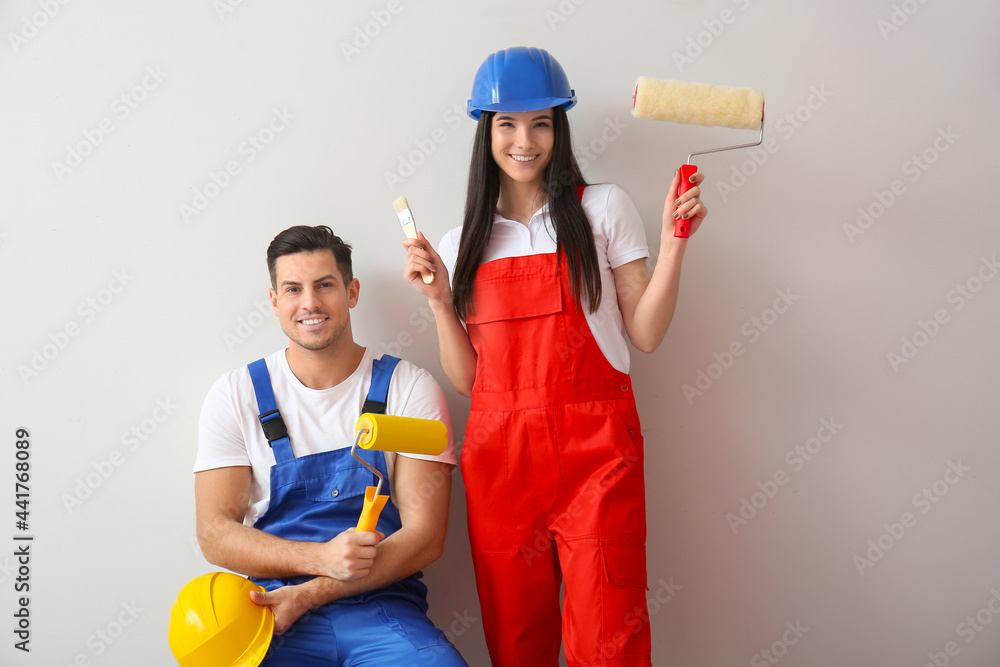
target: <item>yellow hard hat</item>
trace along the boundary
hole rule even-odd
[[[248,579],[232,573],[216,572],[196,577],[182,587],[171,609],[168,638],[173,655],[181,667],[257,667],[265,657],[273,635],[274,615],[268,607],[255,604],[250,598],[250,590],[265,591]]]

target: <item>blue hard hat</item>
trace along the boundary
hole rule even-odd
[[[491,54],[482,64],[476,74],[473,85],[472,98],[468,100],[467,113],[472,119],[478,119],[483,111],[498,111],[521,112],[562,106],[567,110],[576,104],[575,91],[570,88],[567,76],[557,60],[543,49],[531,47],[514,47]]]

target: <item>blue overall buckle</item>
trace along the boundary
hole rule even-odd
[[[275,441],[288,436],[288,432],[285,424],[277,409],[275,409],[259,416],[259,420],[264,434],[270,445]]]

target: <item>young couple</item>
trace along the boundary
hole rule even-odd
[[[627,195],[614,184],[587,184],[574,157],[566,113],[577,100],[559,63],[543,49],[518,47],[490,54],[475,76],[467,113],[477,121],[463,225],[447,234],[436,250],[423,235],[406,242],[405,278],[427,299],[435,317],[442,367],[455,389],[472,400],[460,461],[468,501],[468,526],[488,648],[494,665],[557,665],[561,644],[569,665],[650,666],[650,636],[646,597],[643,443],[629,376],[629,344],[652,353],[662,341],[674,313],[682,261],[689,239],[673,237],[674,219],[684,217],[695,232],[708,212],[700,199],[701,173],[691,177],[694,187],[679,197],[676,173],[664,204],[657,259],[652,276],[647,272],[648,251],[642,222]],[[196,480],[199,538],[209,561],[252,577],[269,591],[252,597],[274,611],[276,635],[265,665],[465,665],[465,661],[429,619],[419,570],[441,556],[447,520],[452,444],[442,456],[380,455],[375,462],[388,478],[391,498],[376,533],[354,532],[364,489],[373,476],[349,459],[352,430],[379,372],[372,353],[352,339],[350,314],[360,289],[351,272],[350,248],[325,227],[294,227],[277,235],[268,251],[272,305],[290,345],[263,360],[288,436],[269,442],[260,427],[262,385],[245,366],[221,378],[210,392],[201,416]],[[426,371],[399,361],[384,400],[388,414],[449,420],[442,391]],[[420,274],[436,274],[428,285]]]

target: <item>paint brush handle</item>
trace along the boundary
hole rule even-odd
[[[411,239],[418,239],[415,221],[404,196],[397,201],[397,216],[405,236]],[[421,271],[421,276],[424,284],[431,284],[434,279],[434,274],[429,272]],[[398,205],[401,201],[401,207]]]

